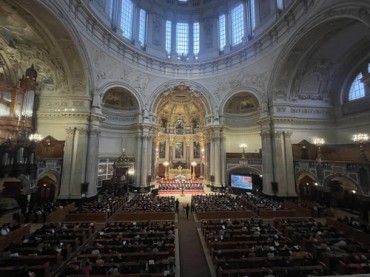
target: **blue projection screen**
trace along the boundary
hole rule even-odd
[[[235,175],[232,174],[231,177],[231,187],[236,188],[244,189],[248,190],[252,190],[253,189],[252,178],[251,176]]]

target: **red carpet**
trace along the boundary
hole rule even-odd
[[[158,195],[172,195],[181,194],[181,190],[159,190],[158,193]],[[201,194],[205,194],[205,192],[204,191],[196,190],[188,190],[184,191],[185,196],[186,195]]]

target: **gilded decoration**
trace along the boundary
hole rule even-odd
[[[158,131],[157,135],[159,158],[160,162],[169,161],[170,163],[169,169],[176,163],[181,163],[185,169],[190,169],[190,162],[194,160],[200,163],[201,141],[204,141],[204,137],[205,120],[207,112],[206,100],[202,94],[196,91],[196,89],[182,82],[177,85],[167,88],[162,94],[160,101],[157,106],[157,113],[156,120]]]

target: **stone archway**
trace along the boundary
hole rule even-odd
[[[164,176],[166,172],[171,179],[177,174],[179,166],[181,165],[181,174],[188,178],[200,177],[204,177],[205,173],[205,162],[204,149],[208,139],[206,126],[210,123],[208,114],[210,109],[208,105],[208,101],[202,93],[196,91],[189,85],[183,82],[181,82],[161,92],[156,101],[156,105],[152,107],[156,116],[156,129],[154,141],[155,141],[156,157],[155,176]],[[167,166],[166,161],[169,163]]]
[[[330,194],[331,198],[331,206],[354,210],[360,210],[359,202],[357,198],[357,193],[360,188],[354,181],[347,177],[342,175],[332,175],[327,177],[324,181],[324,186]]]
[[[58,194],[59,187],[58,182],[59,184],[59,176],[57,175],[53,172],[49,171],[50,172],[45,172],[42,177],[38,180],[36,185],[37,191],[35,195],[34,203],[41,204],[44,202],[54,202]]]

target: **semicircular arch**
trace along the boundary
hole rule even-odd
[[[351,4],[339,4],[323,10],[304,25],[304,30],[298,29],[292,36],[278,56],[275,63],[268,85],[268,99],[271,101],[278,99],[287,101],[299,90],[302,84],[301,79],[307,72],[307,67],[311,66],[316,69],[321,66],[325,67],[329,71],[329,75],[340,70],[335,62],[336,59],[343,59],[343,55],[335,57],[334,55],[330,61],[326,60],[323,65],[319,63],[323,61],[311,59],[312,54],[318,49],[322,48],[323,41],[327,41],[341,32],[345,28],[354,24],[361,24],[365,27],[370,26],[370,20],[360,12],[366,7],[370,8],[368,4],[354,6]],[[328,93],[330,92],[330,85],[336,85],[330,83],[321,91]],[[353,47],[347,44],[348,51]],[[313,99],[322,98],[314,95]],[[331,101],[339,101],[331,97]],[[338,100],[341,95],[335,95]],[[330,98],[327,94],[323,98]],[[315,68],[314,61],[317,64]]]
[[[172,92],[175,87],[183,84],[188,88],[188,92],[191,93],[192,97],[196,97],[197,100],[201,101],[202,105],[205,109],[206,115],[210,115],[217,112],[217,106],[215,102],[211,93],[204,87],[196,82],[189,80],[171,80],[161,85],[154,90],[152,96],[148,99],[148,103],[152,103],[148,107],[151,112],[156,113],[159,106],[164,96],[165,96]]]
[[[262,99],[261,95],[263,95],[258,91],[252,88],[248,87],[245,88],[236,90],[232,92],[228,95],[223,98],[220,104],[220,113],[223,114],[228,113],[229,109],[233,110],[232,107],[228,107],[228,104],[232,104],[233,99],[237,102],[239,102],[240,106],[235,108],[240,112],[243,113],[243,111],[246,112],[254,112],[260,108],[261,106]],[[237,98],[239,99],[234,99]]]
[[[98,88],[94,96],[94,98],[98,98],[93,102],[99,107],[101,107],[103,100],[104,95],[110,90],[116,88],[120,88],[131,94],[137,102],[138,106],[138,109],[141,110],[144,108],[144,104],[140,95],[136,89],[128,84],[121,82],[109,82]]]

